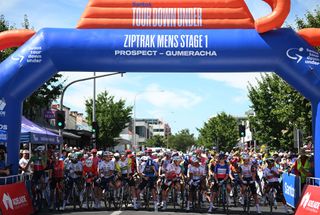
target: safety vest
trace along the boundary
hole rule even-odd
[[[300,173],[301,181],[301,183],[305,183],[306,182],[306,178],[307,176],[304,172],[300,172],[301,167],[303,167],[307,172],[310,172],[310,164],[309,159],[306,160],[304,165],[302,166],[302,163],[300,159],[299,159],[297,164],[297,168]]]

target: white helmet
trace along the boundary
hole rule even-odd
[[[178,156],[174,156],[173,158],[172,156],[172,161],[180,161],[182,159]]]
[[[141,161],[147,161],[148,160],[148,156],[142,156],[141,159]]]
[[[85,164],[88,168],[92,167],[93,163],[93,160],[91,159],[87,159],[85,160]]]
[[[242,157],[243,160],[247,160],[250,159],[249,155],[247,154],[243,154]]]

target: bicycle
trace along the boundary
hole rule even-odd
[[[276,194],[277,192],[275,188],[271,185],[271,187],[267,195],[267,199],[270,210],[270,212],[271,214],[273,210],[273,206],[276,210],[277,208],[277,204],[275,203],[276,201]]]
[[[245,213],[250,214],[251,199],[252,195],[250,185],[251,184],[255,182],[251,181],[243,181],[243,184],[247,185],[246,186],[246,187],[243,197],[244,201],[243,208],[244,212],[247,212]]]
[[[114,188],[108,186],[107,188],[103,189],[102,194],[103,192],[103,201],[106,209],[111,209],[113,203],[114,208],[117,209],[118,207],[118,205],[115,199],[114,193],[115,194]]]
[[[54,208],[58,210],[59,211],[63,204],[63,187],[61,183],[62,183],[61,181],[57,180],[55,186],[54,190],[53,191],[53,202]]]
[[[193,209],[197,209],[199,210],[201,209],[201,205],[202,195],[200,188],[200,179],[198,180],[193,181],[191,186],[188,187],[191,188],[193,185],[194,189],[191,191],[190,189],[189,193],[190,194],[192,195],[192,207]]]
[[[69,202],[70,202],[72,206],[73,204],[73,208],[75,211],[77,204],[81,210],[82,206],[82,203],[80,199],[80,192],[76,182],[76,180],[80,180],[78,179],[69,179],[67,180],[72,180],[71,192],[70,193],[68,197],[69,198]],[[70,189],[70,187],[67,188]]]
[[[223,211],[227,213],[228,215],[229,213],[229,204],[227,194],[228,196],[226,185],[226,181],[223,181],[219,183],[219,189],[218,194],[219,192],[219,199],[221,204],[222,202],[223,210]]]
[[[86,203],[87,210],[88,209],[92,209],[94,204],[95,199],[94,188],[94,182],[93,184],[94,178],[90,178],[87,176],[86,175],[85,182],[85,193],[84,198],[82,203]]]
[[[232,194],[234,206],[236,207],[238,206],[238,202],[240,190],[240,187],[239,180],[236,180],[232,182]]]
[[[124,206],[126,210],[127,209],[129,204],[130,203],[132,198],[131,197],[130,187],[129,186],[127,181],[125,180],[123,180],[122,183],[122,185],[120,189],[120,197],[119,206],[119,210],[122,210],[123,205]]]

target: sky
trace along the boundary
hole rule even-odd
[[[248,92],[247,88],[248,82],[255,87],[261,73],[140,73],[127,73],[122,76],[118,75],[97,79],[97,93],[106,90],[118,100],[123,98],[128,106],[133,106],[135,103],[136,118],[160,118],[171,126],[173,133],[177,133],[183,129],[188,129],[197,136],[198,134],[197,128],[201,128],[206,121],[211,117],[223,111],[234,116],[244,116],[245,112],[249,110],[251,104],[247,96]],[[36,31],[42,28],[48,27],[63,28],[75,28],[76,25],[88,1],[89,0],[0,0],[0,14],[3,14],[10,24],[20,29],[24,14],[27,14],[31,25]],[[93,81],[87,81],[75,84],[68,88],[64,97],[64,105],[70,107],[72,111],[76,111],[85,113],[85,100],[93,97]],[[304,17],[305,12],[314,10],[320,4],[319,0],[292,0],[291,7],[291,12],[284,25],[285,26],[294,26],[295,17]],[[271,10],[268,5],[261,0],[245,0],[249,8],[255,19],[269,14]],[[62,72],[67,83],[77,79],[92,76],[93,72]],[[97,73],[98,76],[106,73]]]

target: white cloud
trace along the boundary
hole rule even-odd
[[[237,104],[243,104],[247,102],[248,101],[248,97],[245,95],[238,95],[240,96],[236,96],[232,98],[232,101]]]
[[[251,85],[256,86],[257,82],[256,78],[257,79],[260,79],[260,73],[200,73],[199,76],[206,79],[222,82],[229,86],[240,89],[245,90],[247,90],[248,83],[253,84]]]
[[[184,90],[178,90],[172,91],[166,90],[162,90],[159,85],[155,84],[150,84],[146,89],[139,99],[142,99],[150,103],[154,106],[159,108],[178,109],[180,108],[189,109],[198,104],[203,100],[202,97],[199,96],[191,92]]]

